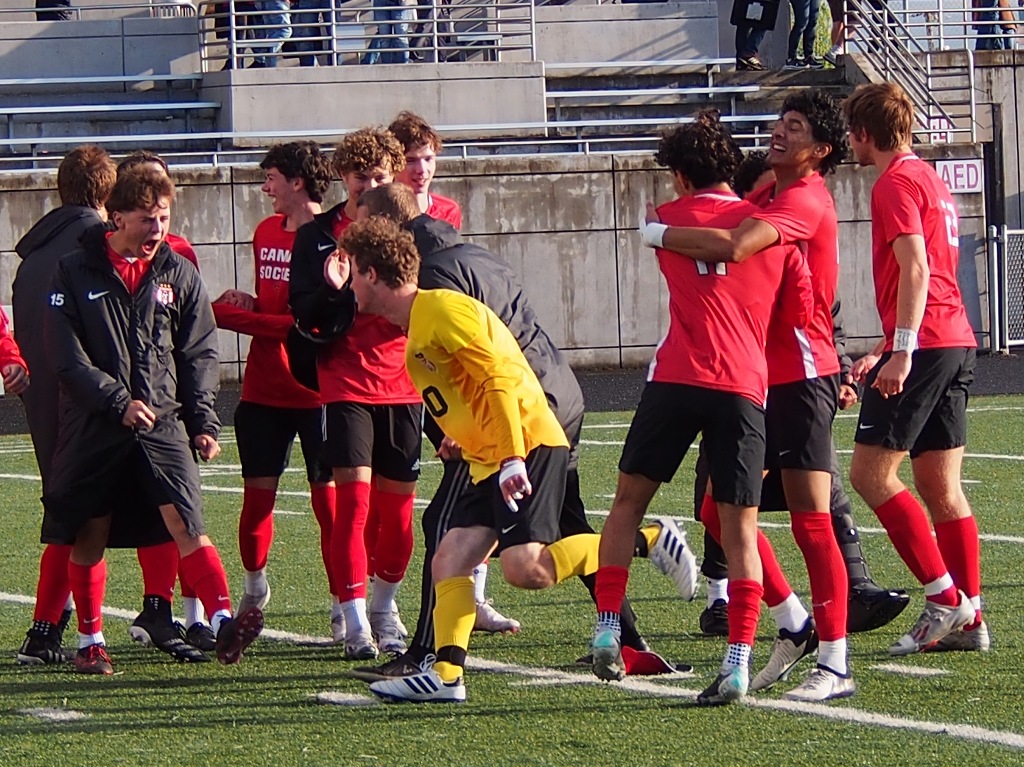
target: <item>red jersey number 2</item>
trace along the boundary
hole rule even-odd
[[[698,260],[695,261],[697,269],[699,275],[709,275],[711,272],[711,265],[707,262]],[[715,275],[723,276],[727,275],[726,263],[723,262],[713,263],[713,271]]]
[[[959,244],[957,211],[953,203],[941,199],[940,204],[943,214],[948,242],[950,246],[958,249]]]

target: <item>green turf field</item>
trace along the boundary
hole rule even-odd
[[[627,680],[624,684],[597,683],[588,670],[571,665],[586,649],[595,614],[582,586],[572,582],[539,594],[509,589],[493,567],[489,590],[498,608],[524,623],[517,637],[474,637],[466,705],[377,705],[361,682],[347,677],[340,649],[307,639],[328,636],[329,608],[315,522],[303,496],[304,474],[296,470],[285,475],[269,572],[274,594],[265,614],[272,635],[257,642],[239,667],[177,665],[161,653],[132,646],[124,617],[109,617],[104,628],[117,674],[111,678],[85,678],[63,669],[19,668],[12,659],[30,619],[38,556],[39,487],[28,438],[0,438],[5,543],[0,550],[0,642],[9,659],[0,664],[0,765],[138,765],[483,765],[698,765],[709,767],[732,765],[1018,765],[1024,762],[1024,590],[1024,538],[1019,525],[1019,499],[1024,497],[1024,397],[974,399],[969,452],[963,476],[983,534],[983,575],[994,650],[985,656],[944,654],[889,659],[884,649],[910,626],[922,606],[921,590],[914,585],[912,606],[890,628],[852,638],[851,658],[859,689],[854,699],[823,706],[787,703],[775,691],[750,697],[747,704],[712,710],[696,708],[692,699],[715,675],[724,644],[696,634],[704,595],[688,605],[674,596],[673,585],[644,561],[635,564],[630,585],[643,632],[663,655],[695,666],[693,678]],[[237,592],[242,584],[234,531],[241,499],[236,451],[227,432],[222,457],[204,469],[208,523]],[[599,526],[613,492],[617,461],[629,413],[589,415],[581,469],[586,500]],[[885,585],[910,587],[910,577],[867,509],[857,504],[865,545],[876,578]],[[141,582],[133,552],[111,552],[106,604],[131,619],[139,607]],[[700,531],[692,522],[692,460],[688,460],[677,483],[662,490],[651,512],[682,516],[700,555]],[[782,514],[762,517],[797,590],[806,593],[807,578]],[[421,560],[416,557],[398,601],[408,625],[414,623]],[[774,627],[764,611],[754,666],[764,664]],[[835,423],[839,449],[850,449],[855,419],[846,413]],[[437,464],[427,464],[420,488],[428,498],[440,474]],[[66,721],[43,718],[39,710],[56,710]]]

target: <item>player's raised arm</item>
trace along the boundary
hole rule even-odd
[[[779,232],[770,223],[752,218],[746,219],[734,229],[725,229],[667,226],[658,222],[654,206],[648,203],[646,219],[641,226],[641,233],[645,246],[658,247],[701,261],[710,262],[742,262],[754,254],[779,242]]]

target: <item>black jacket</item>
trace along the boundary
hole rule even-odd
[[[837,355],[841,366],[840,379],[841,383],[846,383],[849,374],[852,368],[852,359],[846,351],[846,345],[848,337],[844,327],[844,321],[843,319],[840,300],[837,298],[831,309],[833,324],[833,340]]]
[[[45,326],[46,353],[51,356],[60,384],[60,430],[53,465],[53,486],[58,494],[88,479],[82,467],[94,465],[104,452],[113,458],[139,444],[147,456],[166,456],[169,443],[182,443],[202,433],[217,437],[221,426],[213,405],[219,385],[219,366],[214,315],[196,267],[162,244],[134,297],[129,293],[106,256],[105,227],[96,226],[83,235],[81,248],[59,260],[48,299]],[[120,423],[124,412],[132,399],[144,401],[157,415],[157,425],[149,432],[131,430]]]
[[[99,213],[91,207],[65,205],[52,210],[40,219],[17,244],[15,249],[22,261],[18,268],[13,285],[13,307],[15,338],[28,365],[31,376],[31,385],[22,396],[36,457],[45,492],[57,438],[58,422],[58,380],[50,357],[44,350],[43,321],[52,279],[59,259],[79,247],[79,239],[87,229],[102,223]]]

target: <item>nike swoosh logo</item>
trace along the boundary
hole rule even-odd
[[[783,456],[788,454],[792,452],[792,450],[783,450],[778,452],[779,456]]]
[[[872,429],[874,425],[868,424],[859,424],[857,428],[860,430]]]
[[[107,291],[95,292],[90,291],[88,294],[88,300],[95,300],[109,294],[110,290],[105,290]]]
[[[335,249],[336,246],[333,244],[324,244],[322,245],[318,245],[318,251],[322,252]]]
[[[517,524],[514,524],[510,526],[505,528],[501,528],[501,533],[503,534],[507,534],[517,526]]]
[[[364,585],[364,582],[360,582],[352,584],[347,584],[346,588],[351,590],[360,587]]]

